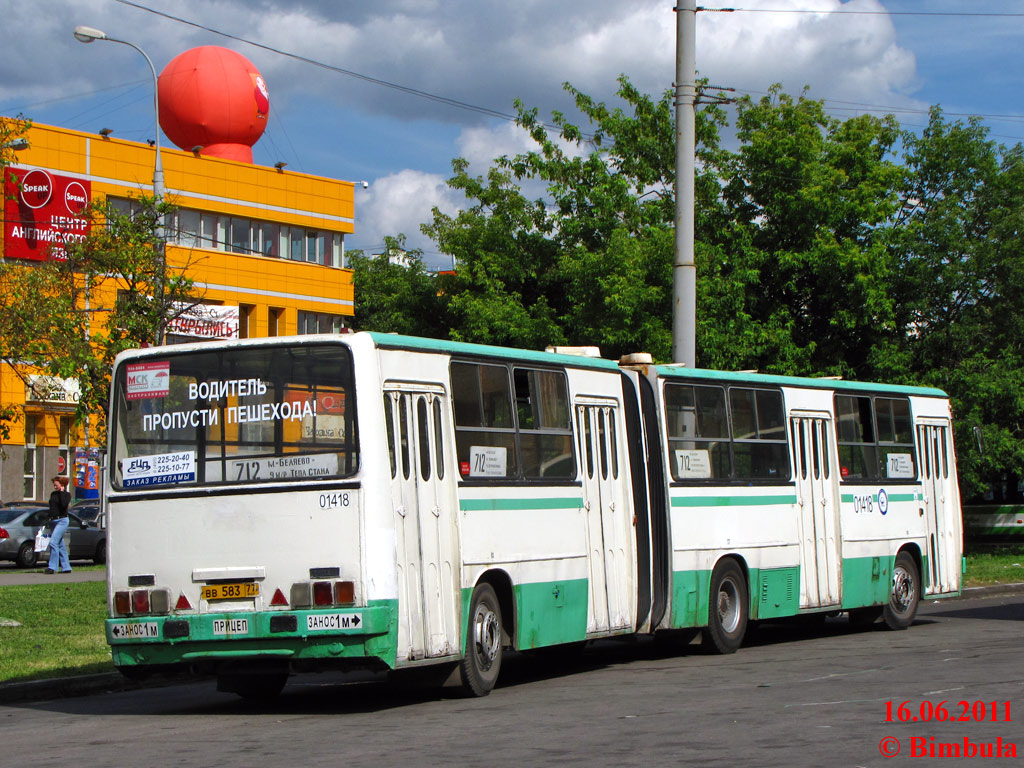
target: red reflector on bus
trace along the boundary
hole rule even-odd
[[[275,592],[270,603],[271,606],[287,606],[288,602],[279,587]]]
[[[350,581],[339,581],[335,583],[335,603],[339,605],[350,605],[355,603],[354,583]]]
[[[117,615],[131,615],[131,597],[129,591],[117,591],[114,595],[114,610]]]
[[[134,613],[149,613],[150,609],[150,602],[148,590],[137,590],[131,593],[132,605],[132,609]]]
[[[333,601],[332,586],[332,582],[326,581],[313,582],[313,604],[319,606],[327,606],[332,605]]]
[[[175,610],[180,611],[193,610],[190,602],[184,594],[185,593],[181,593],[175,605]]]

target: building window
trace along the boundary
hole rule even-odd
[[[239,304],[239,321],[238,338],[249,338],[255,336],[255,315],[256,307],[253,305]]]
[[[344,233],[281,225],[277,223],[181,208],[168,215],[165,224],[167,241],[185,247],[224,251],[311,262],[327,266],[345,266],[344,245]],[[133,199],[108,197],[108,203],[116,210],[133,216],[141,210],[140,204]]]
[[[344,327],[343,316],[325,313],[316,313],[299,310],[297,314],[297,334],[340,333]]]
[[[37,481],[37,436],[39,415],[25,414],[25,440],[23,473],[24,477],[23,498],[28,499],[33,499],[37,497],[36,491]]]
[[[268,311],[268,336],[272,337],[276,336],[283,335],[284,331],[284,309],[280,308],[270,307]]]

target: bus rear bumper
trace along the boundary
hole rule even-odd
[[[121,668],[148,666],[163,668],[182,666],[215,667],[223,662],[250,659],[277,659],[301,666],[333,661],[366,662],[394,668],[397,643],[396,606],[386,604],[347,609],[213,613],[107,619],[106,636],[111,648],[114,665]]]

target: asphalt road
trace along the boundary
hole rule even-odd
[[[258,706],[216,691],[211,681],[0,706],[0,751],[4,764],[42,763],[201,766],[291,767],[298,763],[349,766],[411,764],[426,766],[640,765],[887,766],[923,757],[922,765],[937,763],[946,743],[962,750],[1024,749],[1024,655],[1021,651],[1024,594],[986,594],[980,597],[925,604],[910,630],[852,632],[843,618],[830,619],[823,626],[773,625],[761,627],[749,645],[733,656],[705,656],[694,646],[634,640],[593,644],[574,662],[510,658],[495,691],[485,699],[460,699],[429,688],[406,688],[375,682],[355,684],[324,675],[294,677],[274,704]]]

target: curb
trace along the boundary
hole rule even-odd
[[[110,672],[58,678],[50,678],[20,682],[7,683],[0,685],[0,703],[6,704],[16,702],[33,701],[89,695],[99,693],[110,693],[147,687],[152,687],[128,680],[118,672]]]
[[[196,678],[168,678],[156,677],[146,681],[132,681],[115,671],[111,672],[60,678],[52,678],[22,682],[0,684],[0,705],[17,702],[35,701],[145,689],[194,682]],[[1024,583],[1014,583],[979,587],[963,588],[961,596],[947,599],[962,599],[1024,593]]]

